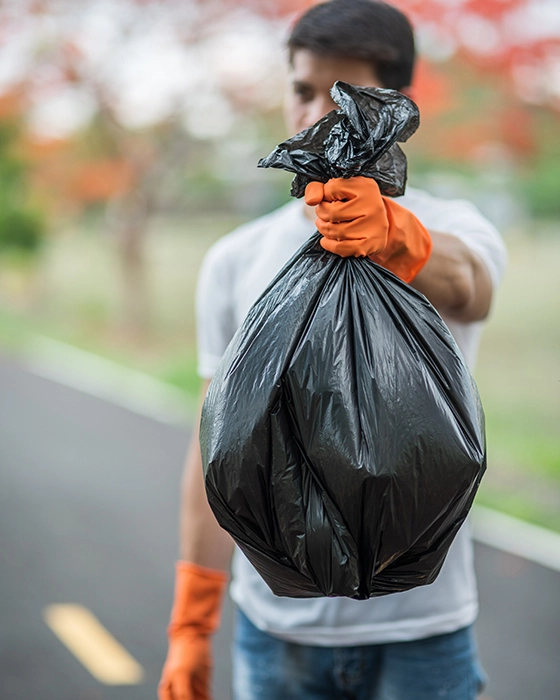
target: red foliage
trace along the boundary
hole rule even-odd
[[[526,0],[467,0],[462,6],[462,11],[495,21],[500,20],[513,9],[527,4]]]
[[[440,114],[453,108],[455,102],[455,98],[452,83],[448,76],[439,71],[437,67],[421,59],[418,63],[415,71],[414,80],[413,98],[417,103],[420,109],[421,117],[431,117]]]
[[[415,26],[430,25],[455,42],[457,49],[453,65],[463,65],[466,60],[479,71],[474,81],[497,86],[498,96],[482,120],[479,113],[472,113],[461,100],[462,76],[455,77],[443,66],[420,59],[416,73],[414,97],[419,104],[423,120],[433,123],[423,133],[434,131],[434,152],[444,157],[469,158],[479,145],[487,141],[500,141],[519,155],[529,155],[535,149],[532,111],[521,106],[513,77],[520,65],[538,69],[547,64],[551,56],[560,56],[560,37],[528,39],[516,38],[505,32],[506,20],[511,13],[526,7],[536,0],[464,0],[460,3],[447,0],[389,0],[407,14]],[[80,205],[124,195],[134,185],[134,174],[124,159],[107,158],[79,163],[69,148],[59,142],[24,144],[30,156],[37,163],[37,178],[43,191],[51,193],[54,201],[72,197]],[[245,9],[275,21],[281,18],[296,18],[318,0],[197,0],[207,26],[224,14]],[[83,68],[81,51],[71,32],[55,46],[49,57],[58,69],[54,74],[66,83],[90,82],[101,111],[111,116],[111,90],[105,90],[102,77],[89,75]],[[468,15],[494,25],[504,40],[491,54],[477,53],[465,44],[460,31],[462,19]],[[23,84],[0,96],[0,118],[21,116],[25,112],[28,84]],[[181,4],[180,0],[132,0],[140,6],[160,6],[172,15]],[[21,11],[30,14],[47,14],[53,9],[49,0],[33,0]],[[193,28],[186,25],[185,41],[196,41],[192,34]],[[242,92],[243,100],[251,97],[248,89]],[[31,86],[35,77],[31,73],[27,80]],[[452,120],[441,121],[448,115],[452,113]],[[549,106],[554,106],[549,95]]]
[[[482,120],[459,124],[455,126],[447,128],[444,132],[440,134],[440,150],[447,160],[454,160],[460,162],[471,160],[479,147],[483,144],[496,140],[496,133],[495,124],[490,120]]]
[[[132,170],[128,163],[120,160],[105,159],[80,163],[77,167],[74,176],[67,184],[67,192],[70,197],[85,204],[105,201],[124,194],[130,190],[133,180]]]
[[[17,87],[0,95],[0,119],[7,119],[20,116],[25,108],[26,100],[26,96],[25,91]]]
[[[523,156],[529,156],[533,154],[537,146],[534,131],[534,126],[532,116],[528,109],[520,106],[511,105],[504,108],[500,114],[501,140],[514,152]]]
[[[313,5],[318,4],[317,0],[220,0],[217,4],[221,4],[226,9],[237,9],[244,8],[252,11],[262,16],[272,18],[279,18],[302,13]]]
[[[131,165],[122,158],[101,158],[81,160],[74,150],[74,145],[71,140],[46,140],[26,139],[22,145],[21,151],[25,158],[33,164],[33,181],[36,192],[43,201],[45,208],[53,212],[67,209],[70,204],[73,210],[80,210],[92,203],[105,202],[128,193],[134,185],[134,174]]]

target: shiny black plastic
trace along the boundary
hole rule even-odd
[[[232,536],[276,595],[295,597],[344,596],[360,599],[403,591],[435,581],[453,539],[467,515],[486,465],[483,415],[475,384],[447,327],[427,299],[386,270],[366,259],[342,258],[323,250],[317,233],[291,259],[252,308],[230,344],[210,387],[203,409],[200,437],[207,495],[217,520]]]
[[[340,109],[329,113],[314,125],[281,144],[267,157],[260,160],[257,166],[278,168],[297,173],[292,183],[291,195],[302,198],[306,185],[313,180],[325,182],[329,179],[359,175],[376,179],[383,195],[398,196],[404,193],[406,182],[406,157],[396,142],[404,142],[415,132],[419,124],[418,108],[413,101],[397,91],[387,89],[356,87],[338,80],[331,90],[331,96]]]

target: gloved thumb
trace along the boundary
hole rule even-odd
[[[306,186],[305,193],[305,201],[307,205],[312,206],[316,206],[323,201],[324,195],[324,187],[323,183],[316,181],[312,181]]]

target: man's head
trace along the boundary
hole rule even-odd
[[[392,88],[409,94],[415,58],[414,36],[410,23],[400,11],[385,3],[372,0],[332,0],[315,6],[301,17],[293,29],[288,42],[291,76],[291,83],[286,102],[285,115],[289,131],[294,134],[309,126],[337,106],[330,99],[329,91],[335,81],[340,80],[356,85]]]

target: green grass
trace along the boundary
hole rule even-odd
[[[198,394],[199,382],[196,372],[195,323],[193,304],[197,273],[204,254],[213,242],[240,222],[230,217],[207,217],[186,222],[156,221],[151,227],[145,248],[149,302],[149,324],[144,333],[131,333],[122,323],[123,300],[120,265],[114,244],[99,231],[63,230],[47,245],[39,264],[32,268],[19,269],[11,260],[0,260],[0,346],[7,352],[18,354],[36,333],[62,341],[148,373],[181,389],[191,396]]]
[[[19,354],[36,334],[46,335],[96,353],[148,373],[179,388],[192,398],[198,393],[193,302],[197,271],[207,247],[239,222],[223,217],[207,217],[187,222],[155,221],[146,244],[151,323],[149,330],[139,337],[123,330],[121,322],[121,293],[119,263],[112,242],[100,232],[65,229],[47,245],[40,266],[18,269],[14,262],[0,260],[0,347],[14,354]],[[483,337],[476,375],[486,415],[490,464],[478,497],[480,502],[511,514],[560,531],[560,279],[560,240],[545,234],[537,236],[517,233],[506,238],[510,255],[509,268]]]
[[[550,235],[517,235],[507,240],[510,257],[508,270],[483,338],[476,376],[486,415],[489,458],[489,467],[478,496],[479,501],[525,519],[560,531],[560,277],[558,273],[560,258],[560,240]]]
[[[21,351],[32,334],[35,330],[33,323],[29,323],[27,319],[4,309],[0,309],[0,346],[3,350],[13,354],[17,354]]]

